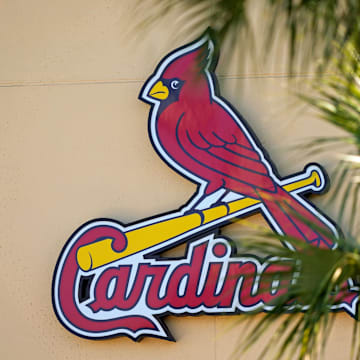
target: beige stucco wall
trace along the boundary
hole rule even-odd
[[[67,238],[82,223],[95,217],[108,217],[128,222],[180,207],[193,193],[196,187],[168,168],[153,151],[147,133],[148,106],[136,99],[142,84],[164,54],[192,37],[173,38],[178,26],[170,19],[163,19],[136,37],[130,26],[135,18],[130,14],[131,0],[52,0],[0,0],[0,220],[0,280],[1,284],[0,329],[0,359],[7,359],[194,359],[228,359],[244,329],[240,327],[225,331],[234,321],[234,317],[168,317],[167,323],[178,342],[172,343],[155,339],[146,339],[137,344],[125,337],[94,342],[76,337],[61,326],[53,312],[51,302],[51,281],[56,260]],[[296,141],[310,135],[335,134],[335,130],[318,120],[308,108],[297,106],[287,87],[287,80],[282,75],[286,70],[280,57],[272,64],[241,72],[235,68],[226,68],[221,62],[218,73],[226,77],[220,83],[224,95],[245,115],[284,175],[301,170],[307,159],[285,150]],[[344,314],[338,316],[326,359],[344,359],[349,350],[352,321]],[[253,359],[259,348],[255,348],[241,359]],[[331,162],[323,156],[320,161],[329,167]],[[335,215],[337,209],[327,208],[328,214]],[[239,228],[225,230],[234,235]]]

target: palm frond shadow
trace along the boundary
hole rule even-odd
[[[318,69],[322,73],[333,57],[339,54],[349,41],[360,44],[360,26],[358,20],[360,12],[360,5],[358,1],[347,0],[343,1],[337,0],[310,1],[302,0],[268,0],[261,3],[257,3],[246,0],[185,0],[181,2],[174,0],[137,1],[134,14],[137,32],[148,29],[162,17],[169,15],[175,8],[177,15],[173,17],[178,29],[177,33],[184,35],[200,35],[209,25],[213,28],[222,44],[229,43],[228,49],[234,49],[234,44],[245,44],[239,40],[247,38],[246,47],[243,46],[241,59],[245,59],[245,54],[254,55],[255,41],[259,37],[256,33],[260,27],[265,35],[264,41],[257,45],[263,49],[261,58],[263,62],[267,60],[269,52],[278,45],[278,33],[287,33],[289,68],[291,73],[295,67],[304,69],[310,66],[311,61],[321,58],[322,62]],[[251,19],[258,10],[258,19],[255,30]],[[229,54],[234,52],[229,50]]]
[[[298,148],[305,149],[307,156],[337,150],[337,164],[331,174],[332,184],[331,193],[326,204],[328,207],[336,205],[339,209],[338,222],[354,240],[360,225],[356,215],[359,201],[360,165],[360,71],[359,55],[353,44],[348,43],[340,60],[336,58],[333,64],[334,75],[319,80],[315,85],[315,89],[319,95],[315,97],[300,95],[301,99],[313,106],[324,121],[339,128],[344,132],[343,136],[315,138],[298,146]]]

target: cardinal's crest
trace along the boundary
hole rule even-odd
[[[220,228],[231,221],[238,220],[255,212],[261,212],[275,232],[293,236],[317,246],[333,248],[337,245],[332,239],[338,236],[335,224],[315,207],[304,195],[312,193],[322,193],[327,187],[327,175],[318,164],[310,164],[302,171],[284,178],[279,176],[274,165],[245,121],[220,94],[216,81],[215,70],[217,59],[214,42],[209,32],[197,40],[168,54],[159,64],[141,90],[140,98],[151,105],[149,120],[149,134],[155,150],[171,168],[198,185],[197,192],[181,209],[130,224],[123,224],[113,219],[94,219],[78,228],[66,243],[58,260],[53,279],[53,304],[57,317],[67,329],[80,336],[93,339],[124,335],[136,340],[144,336],[153,336],[172,339],[163,321],[164,315],[232,314],[257,310],[269,310],[274,299],[287,289],[277,277],[269,284],[269,275],[276,275],[286,263],[276,266],[267,259],[260,259],[255,256],[239,254],[220,233]],[[357,292],[352,292],[349,280],[349,288],[335,308],[354,315],[357,302]],[[187,247],[183,258],[162,258],[158,254],[185,242]],[[325,230],[318,232],[309,227],[309,221]]]

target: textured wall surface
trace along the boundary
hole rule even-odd
[[[178,342],[172,343],[156,339],[145,339],[137,344],[125,337],[95,342],[79,338],[64,329],[54,315],[51,302],[51,281],[56,260],[66,240],[79,225],[92,218],[107,217],[129,222],[176,208],[185,203],[195,190],[195,186],[168,168],[152,149],[147,133],[148,106],[136,99],[143,83],[165,53],[183,44],[192,37],[173,37],[178,30],[172,20],[162,19],[139,35],[130,27],[138,20],[130,11],[132,0],[53,0],[0,0],[0,215],[0,272],[1,292],[0,359],[7,359],[188,359],[228,359],[244,329],[240,326],[227,330],[234,322],[234,317],[168,317],[167,323]],[[272,65],[249,68],[240,73],[236,67],[226,67],[222,57],[218,71],[222,92],[245,116],[272,156],[282,175],[301,170],[308,159],[286,150],[297,141],[313,135],[336,134],[335,130],[318,120],[308,108],[297,104],[287,87],[286,68],[279,57]],[[352,322],[348,316],[339,314],[326,359],[344,359],[349,349]],[[241,359],[253,359],[260,348],[256,347]],[[233,236],[242,229],[236,226],[224,231]],[[332,162],[324,156],[318,160],[327,166]],[[327,214],[336,215],[336,209],[327,208]]]

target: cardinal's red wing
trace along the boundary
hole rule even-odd
[[[203,127],[196,123],[195,118],[187,119],[185,115],[177,126],[177,136],[178,140],[185,153],[199,164],[199,171],[201,171],[201,165],[214,172],[214,179],[206,179],[209,181],[218,180],[220,176],[224,181],[226,187],[234,191],[241,192],[241,184],[246,184],[256,188],[266,189],[271,191],[275,188],[272,180],[269,176],[268,170],[261,160],[259,155],[246,139],[236,123],[226,125],[226,135],[224,136],[224,129],[221,123],[217,126],[209,126]],[[226,183],[233,184],[227,187]]]

